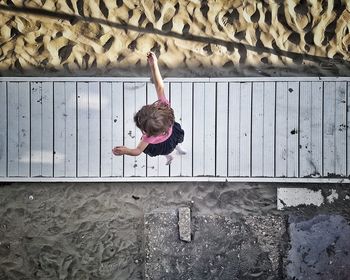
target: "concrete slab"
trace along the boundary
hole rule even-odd
[[[319,206],[324,202],[324,198],[321,192],[321,189],[316,191],[305,188],[278,188],[277,191],[277,210],[281,210],[287,207],[290,207],[302,205],[314,205]]]
[[[184,241],[189,242],[191,241],[191,211],[189,207],[182,207],[178,209],[179,223],[178,221],[179,229],[179,235],[180,239]]]

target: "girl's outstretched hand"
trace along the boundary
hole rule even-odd
[[[118,146],[114,147],[112,151],[114,155],[118,156],[123,155],[126,153],[126,149],[128,149],[124,146]]]
[[[150,52],[147,53],[147,61],[150,66],[154,66],[152,65],[157,64],[157,58],[155,54],[155,53],[150,51]]]

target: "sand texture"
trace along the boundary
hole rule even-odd
[[[281,212],[276,210],[276,184],[157,183],[129,184],[78,183],[74,184],[17,183],[0,186],[0,279],[30,279],[45,280],[52,279],[78,280],[171,279],[218,279],[222,280],[243,279],[287,279],[286,272],[302,277],[317,272],[308,264],[316,262],[315,266],[321,266],[323,262],[348,263],[349,256],[343,256],[348,252],[349,244],[347,240],[350,219],[349,202],[350,190],[341,185],[332,187],[339,195],[339,199],[331,204],[326,204],[319,207],[300,207]],[[185,242],[179,239],[178,220],[178,210],[182,207],[191,207],[191,242]],[[321,241],[308,244],[313,251],[303,264],[303,272],[296,272],[302,251],[298,249],[302,244],[304,235],[311,240]],[[323,230],[338,228],[326,239],[320,239],[317,229],[319,219],[314,217],[321,214],[327,222]],[[329,253],[323,252],[321,260],[310,258],[325,246],[330,246]],[[350,277],[349,268],[338,266],[338,274]],[[326,185],[320,189],[325,197],[332,192]],[[288,227],[290,232],[295,234],[289,243]],[[313,231],[302,224],[315,225]],[[332,213],[340,217],[335,220],[328,215]],[[315,190],[321,186],[307,185]],[[337,227],[340,221],[344,227]],[[338,242],[333,247],[334,239]],[[314,279],[330,279],[326,278],[309,278]],[[336,236],[342,236],[338,241]]]
[[[238,224],[247,231],[252,225],[250,215],[262,216],[269,211],[269,221],[275,214],[277,223],[269,232],[274,254],[264,257],[264,262],[268,262],[268,268],[263,264],[262,269],[277,274],[280,238],[283,233],[283,217],[277,217],[273,210],[275,195],[274,187],[266,189],[251,185],[179,184],[149,184],[16,184],[1,186],[0,192],[0,279],[144,279],[145,247],[150,248],[152,244],[144,236],[151,223],[144,223],[154,212],[175,211],[180,207],[187,206],[191,207],[195,225],[192,230],[194,237],[188,250],[193,253],[203,251],[202,261],[209,257],[203,253],[222,251],[224,244],[219,242],[220,238],[213,240],[208,239],[221,225],[221,221]],[[202,237],[215,246],[205,251],[201,239]],[[245,237],[249,242],[256,239],[259,233],[257,228],[252,235]],[[215,219],[208,218],[208,228],[201,221],[213,214]],[[252,252],[265,251],[265,247],[257,246]],[[178,236],[177,220],[175,224],[176,231],[166,234]],[[241,215],[246,217],[247,222],[241,225]],[[227,233],[237,229],[228,227],[223,233]],[[226,267],[230,264],[225,260],[220,263]],[[236,244],[231,238],[229,242]],[[160,236],[157,241],[162,242]],[[162,225],[157,222],[156,226]]]
[[[350,2],[345,0],[327,1],[302,0],[274,1],[198,1],[102,0],[83,1],[79,0],[30,0],[26,1],[12,0],[1,0],[0,5],[0,71],[2,75],[11,75],[48,76],[52,75],[139,76],[149,75],[146,66],[146,53],[152,49],[159,57],[160,65],[165,76],[247,76],[336,75],[348,76],[350,72]]]

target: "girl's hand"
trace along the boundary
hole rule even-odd
[[[113,148],[112,153],[117,156],[124,155],[126,153],[127,149],[125,146],[117,146]]]
[[[156,64],[157,64],[157,58],[155,54],[155,53],[150,51],[150,52],[147,53],[147,61],[150,66],[152,66]]]

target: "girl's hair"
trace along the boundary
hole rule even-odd
[[[156,136],[168,131],[169,127],[171,127],[174,123],[174,112],[172,108],[166,104],[156,101],[155,103],[148,105],[143,106],[139,111],[135,114],[134,119],[136,126],[148,136]]]

